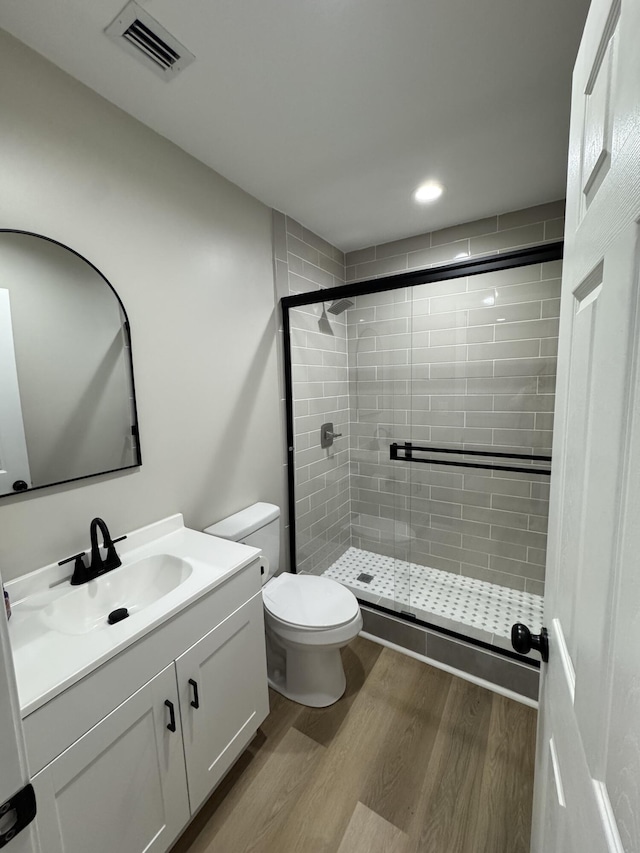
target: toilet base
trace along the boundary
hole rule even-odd
[[[342,697],[346,688],[346,679],[339,649],[309,649],[301,650],[289,647],[286,651],[286,677],[283,671],[269,666],[268,680],[271,687],[285,697],[300,704],[311,707],[326,707],[335,703]]]

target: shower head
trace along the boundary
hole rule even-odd
[[[334,300],[327,310],[332,314],[337,315],[343,313],[347,309],[353,307],[355,303],[352,300],[345,298]]]
[[[321,333],[331,335],[333,336],[335,334],[327,316],[325,303],[323,301],[322,306],[323,310],[321,315],[318,321],[318,328]]]

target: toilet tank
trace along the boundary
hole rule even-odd
[[[245,544],[262,549],[263,555],[268,559],[268,571],[263,577],[263,581],[275,574],[279,563],[279,552],[280,538],[279,523],[280,509],[276,505],[260,502],[252,505],[206,528],[204,532],[213,535]]]

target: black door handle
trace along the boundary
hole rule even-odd
[[[10,799],[0,804],[0,817],[5,818],[3,830],[0,834],[0,848],[4,848],[35,818],[37,811],[36,799],[33,786],[29,783]],[[12,819],[7,817],[12,811],[14,815]]]
[[[193,690],[194,697],[190,704],[193,708],[198,709],[200,706],[199,699],[198,686],[197,682],[193,679],[189,679],[188,683],[192,686]]]
[[[170,716],[170,721],[167,725],[167,729],[171,732],[176,733],[176,722],[174,705],[170,700],[166,700],[164,704],[169,710]]]
[[[517,623],[512,626],[511,633],[511,639],[512,645],[516,652],[525,655],[532,649],[537,650],[540,654],[543,662],[548,662],[549,656],[549,647],[548,632],[546,628],[541,628],[540,634],[532,634],[527,626],[521,623]]]

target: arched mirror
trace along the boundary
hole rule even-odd
[[[117,293],[96,267],[72,249],[46,237],[16,230],[0,230],[0,497],[141,465],[129,328],[126,313]]]

